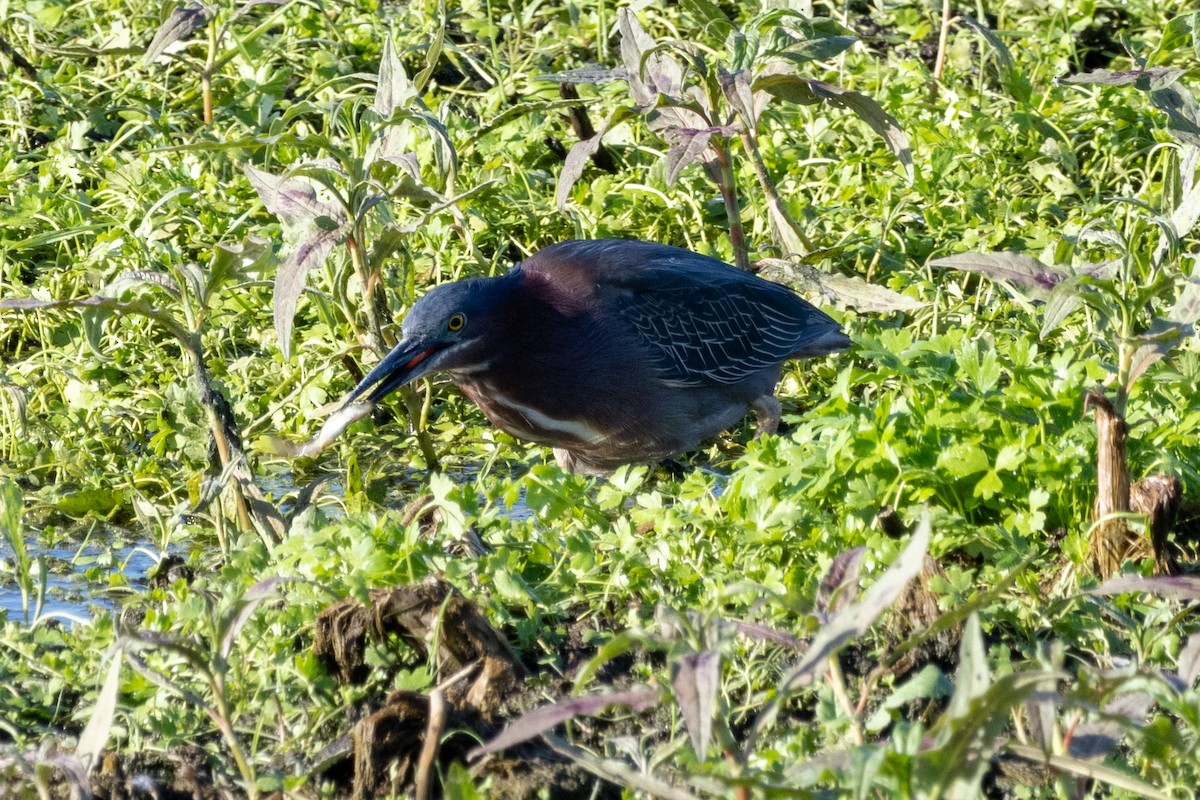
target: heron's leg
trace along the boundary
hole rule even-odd
[[[764,394],[751,403],[756,415],[757,425],[755,438],[759,438],[766,434],[775,434],[778,428],[782,410],[781,402],[771,394]]]

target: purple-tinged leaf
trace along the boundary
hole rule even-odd
[[[1013,252],[984,252],[980,253],[964,253],[933,259],[928,263],[932,266],[943,267],[979,273],[993,280],[1004,280],[1035,291],[1049,292],[1068,275],[1061,267],[1046,265],[1030,255]]]
[[[712,733],[712,725],[717,693],[720,688],[721,657],[718,651],[706,651],[699,653],[687,653],[677,661],[673,685],[674,694],[683,716],[694,751],[700,761],[705,761]]]
[[[284,360],[290,358],[291,333],[297,303],[305,285],[308,272],[323,263],[336,244],[341,241],[350,221],[340,202],[320,200],[315,186],[307,180],[277,176],[246,164],[245,174],[266,208],[283,221],[290,246],[279,267],[274,285],[274,313],[276,332]],[[302,169],[318,169],[319,165],[305,165]]]
[[[1198,678],[1200,678],[1200,634],[1191,634],[1181,649],[1177,662],[1177,674],[1187,687],[1194,687]]]
[[[577,142],[569,151],[560,174],[556,192],[556,206],[559,211],[564,210],[572,188],[582,175],[587,162],[599,148],[603,137],[611,128],[627,119],[635,113],[630,108],[620,107],[613,112],[592,137]]]
[[[1065,319],[1071,315],[1082,303],[1082,299],[1079,293],[1078,281],[1073,278],[1067,278],[1046,295],[1039,287],[1028,293],[1034,296],[1044,296],[1046,302],[1043,312],[1043,320],[1040,332],[1040,338],[1045,339],[1059,327]]]
[[[152,64],[173,44],[187,38],[194,32],[205,25],[212,16],[213,11],[201,3],[190,0],[174,9],[158,29],[143,57],[143,64]]]
[[[591,158],[599,149],[604,131],[602,130],[591,137],[580,141],[573,145],[566,158],[558,180],[556,192],[556,206],[559,211],[564,210],[572,188],[580,178],[586,165]]]
[[[1132,729],[1143,727],[1146,721],[1146,715],[1155,702],[1148,693],[1132,692],[1119,696],[1105,706],[1101,714],[1102,719],[1081,724],[1076,727],[1070,740],[1068,750],[1071,756],[1084,759],[1102,758],[1111,754],[1125,733]]]
[[[628,691],[574,698],[543,706],[521,716],[490,741],[468,752],[468,760],[475,760],[485,755],[501,751],[526,741],[578,716],[592,716],[612,706],[628,706],[638,713],[660,702],[662,697],[661,691],[643,688]]]
[[[1144,81],[1146,88],[1155,88],[1173,83],[1186,72],[1182,69],[1159,67],[1158,68],[1140,69],[1121,71],[1097,70],[1063,77],[1058,79],[1060,83],[1071,84],[1086,84],[1112,86],[1122,86]]]
[[[308,272],[322,265],[341,237],[339,231],[321,231],[313,225],[309,234],[296,241],[279,266],[274,286],[273,297],[275,327],[281,353],[285,361],[290,358],[291,335],[298,300],[304,289]]]
[[[730,73],[722,68],[718,76],[722,91],[726,99],[742,119],[747,127],[753,130],[757,129],[760,109],[755,100],[754,93],[751,88],[751,77],[748,71],[742,70],[734,73]]]
[[[269,212],[278,217],[289,228],[304,227],[313,224],[318,217],[341,218],[345,221],[345,212],[337,202],[319,200],[316,187],[309,181],[294,177],[290,178],[275,175],[258,169],[249,164],[245,168],[246,177]],[[303,165],[303,169],[322,169],[323,165]]]
[[[634,100],[641,107],[649,107],[654,105],[660,94],[673,99],[679,99],[683,83],[683,69],[677,60],[666,54],[644,30],[633,11],[623,7],[618,13],[618,28],[621,34],[621,57]]]
[[[795,690],[811,684],[825,665],[829,657],[856,638],[864,634],[881,614],[894,603],[909,582],[922,571],[931,536],[930,515],[926,513],[905,548],[887,570],[865,593],[861,601],[846,608],[819,630],[805,653],[779,684],[775,697],[768,702],[755,720],[744,745],[743,752],[753,753],[758,740],[773,723],[781,706]]]
[[[1192,333],[1192,325],[1162,319],[1154,321],[1150,330],[1134,338],[1134,341],[1143,341],[1132,357],[1126,382],[1126,389],[1131,388],[1133,384],[1149,367],[1169,354],[1171,350]]]
[[[1200,575],[1178,575],[1174,576],[1147,577],[1126,576],[1109,579],[1096,588],[1088,590],[1087,594],[1102,596],[1110,596],[1131,593],[1147,593],[1157,595],[1170,600],[1193,600],[1200,599]]]
[[[1193,325],[1200,321],[1200,276],[1190,278],[1178,295],[1175,302],[1167,315],[1168,320],[1186,325]]]
[[[842,611],[855,597],[857,592],[859,571],[866,547],[858,547],[838,554],[822,577],[817,589],[814,605],[818,617],[825,621],[832,615]]]
[[[394,110],[406,107],[417,94],[395,50],[393,38],[390,34],[386,37],[379,71],[377,89],[373,105],[375,111],[384,119],[390,118]]]
[[[790,633],[782,631],[763,624],[739,620],[733,620],[734,628],[738,634],[760,641],[770,642],[798,650],[802,650],[807,646],[806,642]]]
[[[663,137],[669,145],[666,160],[665,182],[668,187],[673,186],[680,172],[686,167],[705,156],[710,138],[719,130],[714,128],[695,129],[679,128],[671,128],[663,132]]]

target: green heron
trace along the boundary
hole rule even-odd
[[[364,396],[372,405],[397,388],[430,373],[445,372],[497,427],[519,438],[551,446],[562,469],[605,475],[624,463],[655,463],[687,451],[737,423],[754,408],[760,434],[776,431],[782,407],[773,395],[785,359],[826,355],[846,349],[851,342],[835,320],[786,289],[715,259],[675,247],[632,240],[579,240],[554,244],[532,255],[501,277],[464,279],[435,287],[414,305],[402,323],[402,341],[352,390],[343,409]]]

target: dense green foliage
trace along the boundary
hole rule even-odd
[[[146,55],[173,6],[147,1],[0,0],[0,298],[41,301],[0,311],[0,779],[14,781],[57,748],[121,753],[200,745],[229,792],[334,793],[311,768],[323,746],[347,732],[347,710],[397,687],[428,691],[446,675],[404,646],[371,650],[372,680],[341,687],[310,652],[315,616],[329,602],[440,575],[477,603],[538,675],[526,706],[550,697],[580,639],[597,664],[634,654],[623,680],[675,692],[632,736],[590,739],[570,721],[565,736],[647,778],[606,773],[629,792],[822,796],[972,796],[996,754],[1055,765],[1013,797],[1190,796],[1200,778],[1199,638],[1188,612],[1200,594],[1186,578],[1097,592],[1087,548],[1096,483],[1095,428],[1082,409],[1086,390],[1107,385],[1127,416],[1132,477],[1163,471],[1183,480],[1184,509],[1175,538],[1197,528],[1188,501],[1200,492],[1200,353],[1187,317],[1199,250],[1191,228],[1161,233],[1192,195],[1200,136],[1195,101],[1200,20],[1146,0],[988,3],[989,18],[950,25],[944,74],[932,75],[941,10],[919,2],[816,3],[812,52],[791,59],[796,73],[872,97],[907,136],[913,168],[860,115],[790,82],[757,117],[754,137],[714,133],[726,153],[751,261],[805,245],[804,265],[888,289],[882,313],[836,280],[823,300],[856,340],[850,354],[785,368],[783,433],[754,442],[749,423],[684,460],[681,473],[635,466],[605,480],[561,474],[545,449],[512,440],[443,382],[391,404],[394,418],[359,421],[317,460],[274,456],[271,436],[310,436],[356,379],[346,365],[371,365],[412,299],[439,281],[503,271],[521,257],[562,238],[616,236],[673,243],[735,261],[721,190],[698,164],[683,164],[628,80],[580,81],[575,101],[549,76],[593,65],[621,67],[617,4],[596,2],[219,3]],[[927,516],[940,571],[928,582],[962,649],[903,673],[882,668],[930,623],[880,622],[825,668],[790,679],[797,651],[723,623],[743,619],[818,642],[840,606],[820,597],[839,554],[862,547],[863,586],[873,585],[906,546],[879,522],[885,508],[910,532]],[[734,27],[762,53],[786,23],[748,2],[634,3],[646,34],[703,64],[762,68],[729,48]],[[1114,273],[1076,279],[1084,298],[1066,307],[1014,285],[930,264],[940,256],[1006,250],[1078,270],[1119,262]],[[721,653],[712,746],[697,736],[677,674],[691,653]],[[581,107],[601,129],[613,172],[588,162],[558,208],[557,180],[577,136],[565,116]],[[1062,84],[1067,74],[1176,66],[1177,105],[1136,85]],[[248,458],[217,456],[208,386],[227,402]],[[262,183],[284,177],[310,189],[321,212],[308,219],[269,202]],[[280,512],[277,528],[250,524],[234,487],[240,478],[258,485]],[[446,792],[466,798],[488,790],[490,777],[452,766]],[[1129,360],[1165,324],[1174,336],[1141,374]],[[381,102],[376,75],[394,57],[399,65]],[[488,546],[477,558],[456,545],[471,530]],[[863,598],[864,627],[893,599]],[[604,673],[583,673],[579,693],[605,690]],[[1126,577],[1149,575],[1153,561],[1132,559]],[[401,513],[415,497],[438,515]],[[423,414],[425,442],[406,419]],[[154,580],[136,564],[162,562]]]

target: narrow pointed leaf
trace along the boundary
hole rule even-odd
[[[864,546],[847,551],[843,551],[836,556],[822,577],[817,589],[814,605],[817,614],[823,617],[840,612],[855,598],[861,561],[866,549]]]
[[[993,280],[1004,280],[1034,291],[1049,292],[1068,275],[1058,266],[1050,266],[1027,254],[1012,252],[984,252],[980,253],[964,253],[933,259],[928,263],[932,266],[943,267],[979,273]]]
[[[700,653],[687,653],[677,662],[673,685],[676,700],[679,705],[695,753],[700,761],[705,761],[712,733],[712,726],[717,694],[720,689],[720,674],[721,660],[719,652],[708,651]]]
[[[540,707],[521,716],[491,740],[467,753],[470,761],[488,754],[501,751],[526,741],[578,716],[592,716],[612,706],[628,706],[637,713],[661,701],[661,693],[656,690],[643,688],[628,691],[574,698]]]
[[[157,30],[143,57],[143,64],[152,64],[173,44],[189,37],[194,32],[205,25],[212,16],[212,10],[198,2],[188,2],[175,8]]]
[[[1087,594],[1108,596],[1131,593],[1150,593],[1172,600],[1193,600],[1200,599],[1200,575],[1177,575],[1146,578],[1134,576],[1111,578],[1095,588],[1088,590]]]
[[[1047,757],[1035,747],[1010,741],[1005,747],[1006,751],[1037,764],[1044,764],[1054,769],[1124,790],[1135,796],[1149,800],[1172,800],[1173,794],[1161,790],[1131,775],[1099,762],[1087,761],[1064,755],[1052,755]]]
[[[119,694],[120,673],[123,662],[122,648],[119,642],[109,655],[110,661],[105,678],[92,709],[92,715],[80,736],[74,754],[84,766],[86,772],[95,767],[110,737]]]
[[[1143,82],[1143,86],[1148,89],[1156,85],[1163,85],[1174,82],[1185,73],[1184,69],[1160,67],[1146,69],[1137,69],[1121,71],[1098,70],[1067,76],[1059,79],[1059,82],[1067,84],[1119,86]]]
[[[408,103],[415,97],[415,90],[395,50],[393,36],[389,34],[385,39],[384,47],[379,70],[377,89],[373,105],[376,112],[384,119],[390,118],[395,109],[407,107]]]

